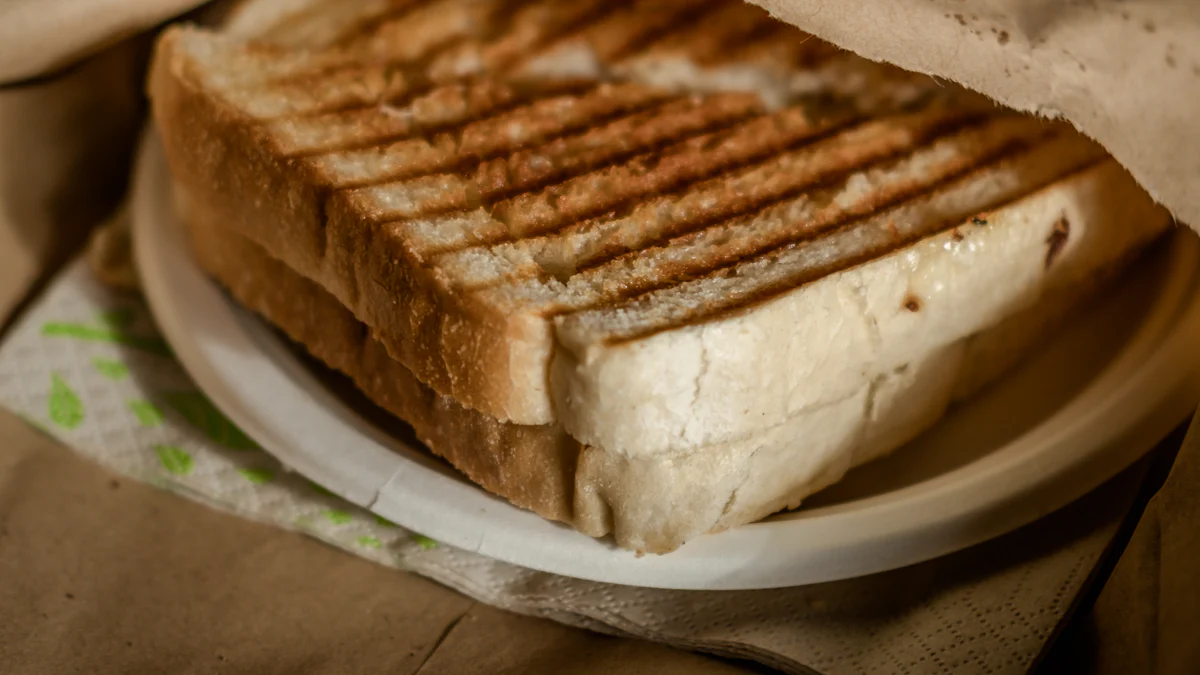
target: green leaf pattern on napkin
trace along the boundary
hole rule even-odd
[[[130,307],[120,307],[99,312],[96,316],[96,322],[99,324],[114,330],[122,331],[130,327],[136,319],[136,313],[134,309]]]
[[[142,399],[134,399],[127,402],[128,407],[137,419],[140,425],[147,428],[159,426],[163,421],[163,416],[161,411],[152,402]]]
[[[164,393],[163,398],[169,407],[179,414],[192,426],[203,433],[208,439],[232,450],[247,450],[258,449],[258,445],[219,411],[203,393],[196,391]]]
[[[83,422],[85,414],[83,404],[79,397],[63,379],[57,374],[52,374],[52,382],[48,402],[48,413],[50,420],[63,429],[71,430],[76,428]]]
[[[418,533],[412,533],[409,538],[424,550],[431,550],[437,547],[438,543],[433,539]]]
[[[163,467],[172,474],[185,475],[191,473],[194,463],[192,456],[187,452],[177,447],[168,445],[155,445],[154,450],[158,457]]]
[[[190,380],[158,333],[145,305],[112,293],[78,270],[59,280],[13,329],[0,354],[0,402],[51,436],[127,476],[194,497],[261,520],[294,526],[311,536],[365,557],[397,564],[404,555],[415,555],[438,546],[433,539],[413,534],[389,520],[355,507],[320,485],[286,470],[216,407]],[[42,386],[5,386],[5,376],[13,383],[40,369]]]
[[[48,322],[42,326],[42,335],[56,337],[67,337],[85,341],[103,342],[127,346],[161,356],[171,357],[172,352],[163,339],[130,334],[120,329],[114,329],[108,326],[95,326],[77,323],[57,322]]]
[[[353,518],[352,514],[344,510],[338,509],[328,509],[321,514],[330,522],[336,525],[339,525],[349,523]]]
[[[96,371],[107,378],[116,381],[124,380],[129,374],[129,369],[123,362],[102,357],[96,357],[92,359],[92,364]]]
[[[265,484],[271,481],[274,477],[273,472],[267,469],[246,468],[238,469],[238,473],[251,483],[257,485]]]

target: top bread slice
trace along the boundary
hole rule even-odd
[[[1106,196],[1038,224],[995,222],[987,214],[1081,172],[1112,171],[1100,149],[1069,130],[1002,112],[966,93],[837,51],[739,2],[645,2],[616,6],[602,2],[364,2],[305,2],[264,40],[189,28],[170,29],[159,44],[150,84],[154,107],[172,170],[186,189],[234,229],[333,294],[374,332],[395,358],[432,389],[498,420],[530,425],[559,424],[583,443],[628,457],[664,457],[777,428],[796,415],[839,400],[925,350],[955,342],[1035,303],[1046,290],[1071,283],[1151,239],[1168,220],[1126,176],[1113,174],[1130,223],[1109,233],[1102,252],[1077,250]],[[911,259],[920,244],[956,228],[958,236],[935,262],[872,266],[892,254]],[[976,220],[1019,241],[984,250],[975,244]],[[1029,255],[1030,237],[1043,242],[1037,256]]]

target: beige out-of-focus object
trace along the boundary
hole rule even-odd
[[[1052,117],[1063,117],[1102,144],[1151,194],[1183,221],[1200,228],[1200,27],[1200,2],[1183,0],[858,0],[849,3],[824,0],[750,0],[780,18],[863,56],[954,81],[985,94],[1010,107]]]
[[[131,41],[96,56],[55,77],[23,84],[0,87],[0,250],[7,254],[0,268],[0,317],[7,314],[44,272],[63,260],[84,232],[111,211],[127,181],[130,154],[143,113],[142,77],[147,41]]]
[[[204,4],[205,0],[0,0],[0,83],[34,78],[70,65],[195,7]]]

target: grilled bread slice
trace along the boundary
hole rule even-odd
[[[797,505],[806,497],[841,478],[849,469],[895,449],[934,423],[951,403],[975,392],[1011,367],[1139,250],[1128,246],[1115,258],[1107,241],[1113,230],[1129,230],[1126,218],[1140,215],[1120,207],[1131,191],[1127,176],[1111,160],[989,214],[987,224],[972,221],[823,281],[837,285],[859,284],[864,273],[884,275],[919,261],[936,269],[961,265],[1021,272],[1015,261],[1030,256],[1038,267],[1057,264],[1066,244],[1048,247],[1040,237],[1047,222],[1057,223],[1057,241],[1071,234],[1070,217],[1090,225],[1079,232],[1073,282],[1047,285],[1029,308],[1008,315],[988,329],[940,346],[930,347],[842,398],[789,417],[783,423],[733,442],[700,447],[669,455],[632,457],[579,442],[559,424],[519,425],[483,414],[431,389],[388,353],[373,331],[318,284],[302,276],[235,231],[203,202],[187,198],[182,209],[199,263],[245,305],[258,312],[328,365],[349,375],[370,399],[412,425],[421,440],[482,487],[542,516],[568,523],[592,536],[613,535],[617,545],[639,551],[666,553],[698,535],[740,525]],[[955,277],[924,276],[925,282],[953,281]],[[1080,205],[1098,210],[1081,219]],[[963,256],[971,245],[980,256]]]
[[[734,91],[701,97],[679,88],[699,78],[686,73],[676,88],[622,80],[614,82],[545,76],[498,79],[482,67],[538,70],[537,45],[552,51],[602,43],[617,65],[652,61],[652,54],[676,63],[678,50],[703,41],[713,24],[691,3],[648,3],[640,29],[609,13],[564,19],[552,9],[586,3],[442,3],[410,7],[398,16],[358,25],[362,31],[321,50],[295,50],[187,28],[169,31],[160,44],[150,90],[173,169],[186,184],[274,255],[327,288],[381,334],[390,351],[434,388],[497,418],[543,424],[556,418],[547,378],[552,339],[547,317],[502,317],[484,293],[455,289],[438,262],[459,250],[552,233],[624,209],[644,198],[737,170],[850,124],[873,112],[942,92],[935,84],[835,52],[779,87],[798,103],[768,114],[756,92]],[[804,186],[797,181],[674,225],[677,230],[751,211]],[[668,37],[658,8],[677,6],[680,13],[698,15],[679,29],[692,38]],[[760,11],[732,1],[709,8],[719,18],[739,10],[769,21]],[[492,36],[476,37],[470,33],[497,22],[485,9],[513,15]],[[643,37],[622,47],[604,41],[612,34]],[[836,168],[808,173],[809,183],[827,176]],[[665,230],[642,238],[643,247],[667,234]],[[897,151],[893,145],[876,149],[875,158]],[[471,63],[484,75],[461,75]],[[793,58],[811,58],[802,47]]]
[[[344,21],[308,23],[351,32],[321,35],[316,48],[294,49],[190,29],[171,30],[160,45],[151,88],[169,156],[179,178],[247,236],[328,290],[375,329],[391,353],[436,390],[491,416],[529,425],[560,420],[583,439],[619,451],[669,452],[694,441],[720,442],[781,420],[778,414],[761,415],[748,400],[695,401],[705,411],[718,406],[746,411],[741,424],[701,423],[693,433],[677,434],[680,415],[655,416],[650,408],[628,420],[582,414],[579,400],[610,399],[621,391],[579,396],[552,386],[551,363],[574,314],[650,300],[681,280],[726,276],[819,234],[896,221],[895,246],[956,223],[1100,160],[1100,150],[1070,132],[996,111],[966,95],[832,50],[740,3],[644,3],[614,10],[606,3],[446,2],[337,4]],[[692,91],[748,84],[760,89],[695,95]],[[682,367],[668,379],[686,381],[693,366]],[[959,196],[931,199],[934,188]],[[842,267],[868,254],[849,252]],[[988,316],[963,328],[982,329]],[[762,101],[784,102],[770,111]]]

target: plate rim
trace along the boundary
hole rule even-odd
[[[1200,293],[1172,308],[1162,335],[1117,387],[1096,393],[1099,376],[1069,402],[1068,407],[1088,402],[1102,406],[1074,419],[1073,451],[1051,455],[1052,470],[1027,479],[1016,489],[1000,489],[1001,480],[976,481],[969,500],[951,498],[964,491],[963,479],[984,469],[1016,476],[1023,465],[1020,453],[1003,451],[920,483],[866,499],[809,510],[801,517],[759,522],[700,538],[669,555],[640,557],[518,508],[443,469],[404,456],[416,452],[360,419],[327,391],[304,390],[299,372],[286,373],[271,355],[245,364],[278,383],[299,388],[286,393],[315,414],[283,426],[245,405],[245,385],[231,384],[226,358],[237,358],[236,348],[263,351],[262,337],[246,324],[247,311],[233,304],[199,269],[185,248],[183,229],[172,207],[171,187],[158,136],[151,124],[143,137],[135,169],[132,208],[134,252],[147,303],[185,370],[216,406],[284,464],[357,505],[444,543],[523,567],[587,580],[657,588],[723,590],[773,588],[831,581],[888,570],[951,553],[1021,527],[1081,497],[1137,460],[1191,411],[1200,395],[1200,359],[1181,369],[1169,358],[1200,333]],[[313,426],[318,419],[343,425],[339,438],[355,445],[361,463],[353,467],[319,459],[299,446],[327,436],[331,429]],[[201,344],[206,331],[176,296],[189,294],[217,313],[206,318],[225,327],[217,343]],[[901,516],[938,499],[946,507],[935,517],[907,523]],[[1129,398],[1159,403],[1133,416],[1128,405],[1102,416],[1102,412]],[[467,497],[469,506],[446,504],[446,487]],[[1183,291],[1196,289],[1200,266],[1192,265]],[[1045,431],[1061,410],[1018,438]],[[490,535],[498,511],[504,521],[501,536]],[[973,520],[972,534],[945,535]],[[1191,237],[1187,247],[1194,263],[1200,247]],[[872,515],[875,534],[867,538],[860,526],[870,523]],[[1101,440],[1098,416],[1113,435]],[[846,549],[856,547],[859,554],[847,565]],[[1090,451],[1078,451],[1079,438],[1087,438]],[[488,527],[470,521],[493,518]],[[813,536],[824,542],[822,549],[812,546]],[[1058,428],[1058,444],[1069,429]]]

